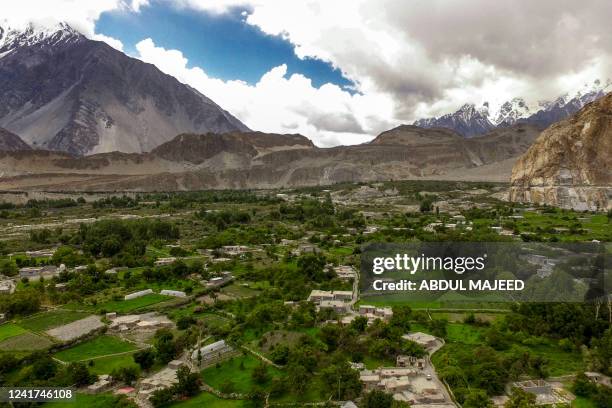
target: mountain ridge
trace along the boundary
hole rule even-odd
[[[542,130],[554,123],[564,119],[575,113],[587,104],[602,97],[612,88],[612,84],[609,80],[605,83],[597,79],[591,84],[587,84],[573,95],[565,94],[551,101],[542,101],[538,102],[537,108],[531,107],[520,97],[515,97],[501,105],[497,112],[491,112],[487,101],[479,109],[472,103],[467,103],[460,107],[457,111],[437,117],[425,118],[414,121],[414,125],[426,128],[446,128],[454,130],[466,137],[472,137],[482,134],[499,127],[507,127],[519,123],[528,123],[537,126]]]
[[[540,131],[532,125],[520,124],[509,128],[497,129],[484,136],[466,139],[452,131],[403,126],[382,133],[371,142],[360,145],[321,148],[314,146],[310,140],[300,135],[284,135],[255,132],[234,132],[222,134],[183,134],[147,153],[103,153],[86,156],[77,156],[64,153],[43,151],[0,152],[0,167],[12,170],[0,179],[0,190],[99,191],[168,191],[225,188],[269,188],[333,184],[341,182],[377,181],[396,179],[470,179],[484,181],[508,181],[513,161],[529,147]]]

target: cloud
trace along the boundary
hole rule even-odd
[[[312,0],[299,2],[282,0],[227,0],[220,2],[205,0],[181,0],[182,6],[204,11],[225,12],[235,7],[247,8],[246,22],[260,28],[264,33],[282,36],[292,43],[298,56],[316,58],[329,62],[357,84],[360,92],[367,94],[373,92],[389,94],[395,102],[397,118],[407,121],[423,115],[444,113],[468,101],[479,103],[490,101],[493,107],[518,94],[529,100],[549,98],[574,89],[566,89],[569,77],[574,78],[571,82],[581,85],[598,77],[606,80],[612,70],[612,31],[609,27],[609,17],[612,13],[612,2],[605,0],[590,0],[579,2],[572,0],[461,0],[404,1],[400,0]]]
[[[268,132],[289,133],[300,133],[312,139],[314,143],[320,146],[361,143],[371,139],[371,135],[376,134],[392,126],[396,121],[392,117],[393,103],[387,96],[380,94],[365,95],[359,94],[352,94],[333,84],[326,84],[316,88],[308,77],[298,74],[287,75],[287,65],[281,65],[273,68],[262,76],[256,84],[250,85],[242,81],[225,81],[211,77],[201,67],[190,67],[187,58],[178,50],[170,50],[157,46],[150,37],[136,44],[137,57],[146,62],[154,64],[164,72],[195,88],[235,115],[250,128]]]
[[[290,42],[298,58],[315,58],[329,63],[356,85],[353,94],[332,84],[314,87],[308,77],[298,74],[288,75],[285,65],[272,68],[253,86],[241,81],[223,81],[211,77],[201,68],[191,66],[180,50],[168,50],[157,46],[152,39],[141,41],[137,48],[139,57],[198,89],[254,129],[279,132],[300,132],[322,145],[359,143],[388,128],[420,118],[448,113],[466,102],[481,104],[489,101],[492,111],[512,97],[521,96],[530,104],[576,90],[595,79],[609,80],[612,72],[612,31],[609,26],[612,4],[609,0],[497,0],[432,0],[428,1],[380,0],[155,0],[3,0],[3,17],[13,21],[66,21],[92,39],[102,40],[119,49],[124,48],[120,41],[95,32],[95,23],[101,14],[108,11],[136,13],[146,7],[174,7],[218,15],[239,9],[242,20],[269,35],[280,36]]]
[[[135,8],[124,0],[42,0],[2,0],[2,14],[0,18],[0,22],[16,28],[22,28],[31,23],[42,26],[52,26],[64,21],[89,38],[105,42],[117,49],[122,50],[124,46],[120,40],[95,32],[95,24],[102,13],[115,10],[135,10],[144,4],[148,4],[147,0],[133,0]]]

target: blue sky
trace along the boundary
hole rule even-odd
[[[159,46],[169,49],[179,49],[189,60],[190,66],[199,66],[212,76],[224,80],[242,80],[254,85],[267,72],[275,66],[287,64],[287,74],[299,73],[311,79],[314,86],[318,87],[326,83],[332,83],[344,87],[353,85],[338,69],[334,69],[331,64],[315,59],[309,58],[302,60],[295,55],[292,45],[280,36],[266,35],[258,28],[244,22],[243,9],[235,8],[228,13],[218,14],[195,12],[190,9],[173,7],[163,3],[153,3],[141,9],[139,13],[127,13],[119,10],[102,13],[96,24],[96,32],[118,39],[123,43],[125,52],[132,55],[137,54],[134,45],[145,38],[150,38]]]

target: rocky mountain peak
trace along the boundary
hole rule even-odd
[[[17,48],[37,45],[56,46],[62,43],[74,43],[86,40],[86,37],[66,23],[61,22],[56,24],[48,26],[42,26],[31,23],[23,28],[17,28],[9,26],[8,24],[0,25],[0,52],[5,53]]]
[[[47,27],[30,25],[22,29],[9,28],[5,25],[0,34],[0,126],[20,136],[24,141],[37,148],[62,151],[78,155],[119,151],[127,153],[139,153],[148,151],[182,133],[221,133],[250,130],[245,125],[204,95],[151,65],[130,57],[102,42],[90,40],[66,23]]]

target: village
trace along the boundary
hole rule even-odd
[[[463,353],[479,347],[498,360],[497,345],[492,339],[497,323],[516,312],[498,305],[465,306],[409,303],[403,305],[382,297],[361,296],[358,242],[421,235],[438,237],[477,234],[515,240],[532,230],[531,212],[565,226],[563,217],[528,208],[486,219],[487,200],[472,203],[486,213],[444,213],[445,193],[439,191],[440,210],[420,211],[416,203],[407,222],[392,212],[395,205],[407,209],[395,196],[359,187],[344,193],[321,190],[315,200],[285,193],[231,204],[221,203],[211,208],[173,211],[145,204],[136,210],[113,209],[113,214],[100,221],[86,212],[89,204],[81,204],[79,218],[67,218],[72,209],[49,210],[58,221],[23,224],[11,220],[5,240],[13,249],[2,256],[0,291],[3,301],[41,291],[44,295],[36,310],[21,312],[30,298],[6,308],[0,316],[0,349],[22,357],[10,371],[16,379],[28,365],[26,357],[35,350],[49,356],[57,373],[82,366],[92,375],[77,388],[81,402],[107,398],[121,398],[143,407],[174,406],[189,402],[235,407],[245,401],[274,407],[292,399],[315,405],[327,401],[345,408],[365,406],[370,395],[421,408],[470,407],[465,402],[482,394],[466,395],[449,363],[464,358]],[[570,406],[577,397],[571,384],[581,372],[597,390],[609,387],[609,377],[584,365],[579,356],[561,340],[528,335],[526,342],[507,333],[502,341],[529,354],[527,368],[518,376],[501,376],[500,386],[485,393],[487,403],[504,408],[521,391],[533,396],[536,406]],[[535,254],[524,258],[539,278],[550,277],[560,265],[558,260]],[[598,214],[581,216],[586,241],[605,241],[605,229]],[[111,244],[96,244],[95,228],[110,228],[104,234],[133,237]],[[567,364],[533,353],[529,340],[552,356],[562,355]],[[144,240],[143,252],[126,253],[134,240]],[[336,376],[351,387],[338,391],[330,380]],[[315,209],[309,218],[293,218],[306,208]],[[549,366],[545,372],[530,369],[535,363]],[[147,238],[136,237],[137,230],[150,229]],[[50,231],[43,242],[37,242],[40,231]],[[361,213],[350,208],[367,204],[369,208]],[[396,205],[383,204],[383,198],[398,200]],[[234,205],[232,212],[223,212],[226,205]]]

